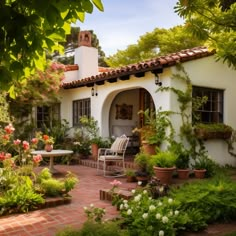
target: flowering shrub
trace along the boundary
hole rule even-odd
[[[45,134],[43,135],[42,136],[42,141],[46,144],[54,144],[54,138]]]
[[[91,204],[90,205],[88,209],[88,207],[84,207],[84,212],[86,213],[88,220],[92,220],[96,222],[101,223],[102,221],[103,216],[105,215],[106,211],[104,208],[98,208],[93,206],[95,205]]]
[[[34,138],[29,142],[25,140],[23,141],[19,139],[14,139],[14,133],[15,129],[11,123],[4,128],[4,130],[1,130],[0,139],[0,167],[3,167],[5,162],[6,165],[10,163],[11,163],[12,166],[19,165],[21,166],[26,165],[32,164],[32,166],[37,166],[40,162],[42,160],[42,156],[40,155],[33,155],[32,157],[31,151],[36,148],[39,140],[38,138]]]
[[[119,207],[121,216],[122,216],[124,221],[124,225],[129,231],[133,235],[157,235],[161,236],[168,235],[175,235],[176,229],[178,222],[183,222],[186,217],[186,214],[181,214],[177,209],[178,204],[175,204],[175,201],[171,198],[164,197],[164,198],[157,200],[150,197],[146,189],[139,190],[131,190],[134,195],[131,200],[123,200]]]

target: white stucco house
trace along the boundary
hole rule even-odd
[[[77,125],[81,115],[88,115],[95,118],[98,122],[100,130],[100,135],[104,137],[118,136],[124,133],[129,136],[132,136],[132,130],[143,122],[138,115],[138,111],[148,108],[152,108],[166,110],[179,111],[179,107],[176,95],[171,92],[156,92],[159,86],[172,86],[177,88],[181,88],[182,84],[178,81],[171,79],[173,73],[176,73],[176,63],[179,62],[183,65],[191,80],[193,85],[193,91],[199,94],[208,95],[208,105],[201,111],[201,117],[203,121],[212,122],[222,122],[231,126],[236,130],[236,114],[235,110],[236,94],[236,71],[230,68],[225,64],[220,61],[215,60],[214,53],[203,47],[199,47],[182,51],[150,60],[114,69],[98,68],[98,52],[96,48],[91,47],[91,34],[87,31],[82,31],[79,37],[79,46],[75,52],[75,64],[66,67],[66,78],[63,84],[60,92],[61,100],[60,110],[62,119],[66,119],[72,127]],[[206,141],[206,146],[209,153],[217,162],[223,165],[228,164],[236,166],[236,158],[227,153],[227,144],[222,140],[215,139]],[[181,123],[180,117],[175,116],[172,121],[173,125],[178,129]]]

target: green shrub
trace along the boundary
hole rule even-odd
[[[47,168],[42,169],[41,171],[37,176],[36,182],[40,183],[43,181],[41,180],[46,180],[52,178],[52,174],[51,174],[49,169]]]
[[[9,213],[15,213],[26,212],[33,209],[37,208],[39,204],[45,203],[44,202],[44,200],[40,194],[35,193],[33,187],[32,182],[30,178],[26,176],[21,176],[23,177],[19,178],[16,184],[12,186],[9,190],[5,191],[1,194],[0,201],[0,215],[6,214]]]
[[[51,197],[58,196],[62,195],[64,188],[64,184],[63,182],[56,179],[52,179],[52,178],[50,179],[43,179],[40,185],[43,193],[44,193],[45,196],[49,196]]]
[[[73,174],[70,172],[68,172],[64,181],[64,188],[66,193],[67,193],[72,190],[75,186],[75,185],[78,181],[77,177]]]
[[[180,203],[179,208],[180,209],[187,212],[193,210],[198,210],[201,214],[203,219],[205,218],[206,223],[214,222],[218,220],[222,220],[224,221],[236,218],[236,183],[232,181],[228,178],[223,176],[217,176],[211,179],[203,180],[192,183],[188,183],[182,186],[178,189],[172,189],[170,195],[174,198]]]

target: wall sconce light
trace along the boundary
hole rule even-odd
[[[161,82],[158,74],[156,72],[155,74],[155,84],[159,86],[162,86],[162,82]]]
[[[98,96],[97,87],[92,87],[91,91],[91,95],[94,96]]]

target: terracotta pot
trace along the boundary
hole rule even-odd
[[[178,177],[180,179],[188,179],[189,177],[189,171],[190,173],[189,169],[177,169]]]
[[[44,147],[45,151],[50,152],[53,150],[53,145],[51,144],[45,144],[45,149]]]
[[[143,152],[150,155],[155,155],[156,153],[156,145],[150,144],[149,145],[146,141],[142,141],[142,144]]]
[[[139,182],[140,180],[142,183],[141,187],[142,186],[146,186],[148,182],[149,178],[148,176],[136,176],[136,180]]]
[[[158,180],[160,180],[160,183],[165,184],[171,184],[172,182],[172,177],[173,173],[176,168],[174,167],[166,168],[158,167],[154,166],[156,167],[153,167],[155,174]]]
[[[136,177],[134,176],[127,176],[127,182],[136,182]]]
[[[194,169],[194,171],[195,177],[199,179],[203,179],[205,177],[206,169],[201,169],[197,170],[199,169]]]
[[[98,154],[98,144],[92,143],[91,146],[92,156],[95,161],[97,160]]]

